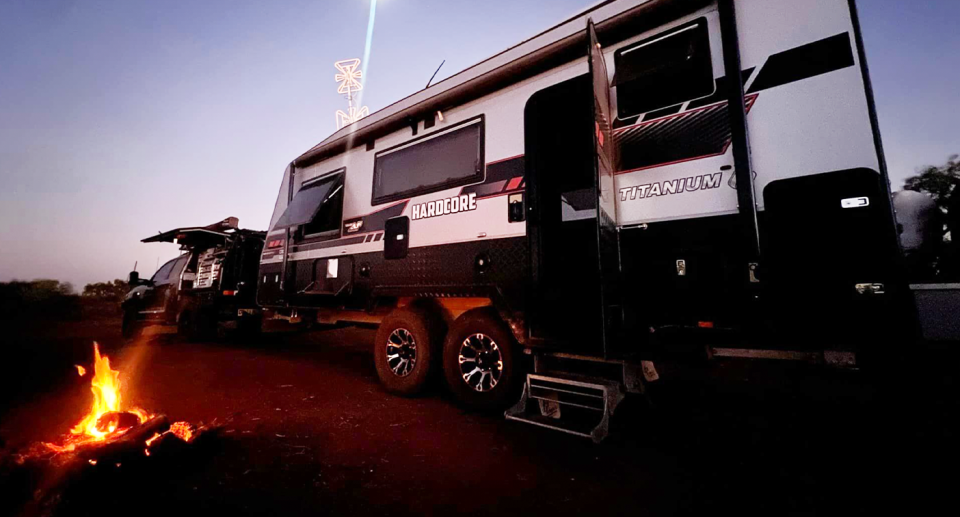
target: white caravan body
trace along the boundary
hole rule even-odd
[[[843,0],[735,0],[735,43],[725,31],[719,1],[617,0],[602,2],[548,30],[341,129],[293,161],[284,172],[261,263],[259,302],[273,308],[367,311],[411,297],[482,299],[498,308],[520,342],[531,347],[565,341],[549,319],[567,320],[577,309],[560,308],[536,322],[531,310],[545,311],[549,299],[566,298],[565,304],[616,307],[616,329],[739,329],[755,318],[819,318],[818,298],[841,291],[845,303],[858,304],[856,286],[885,284],[890,294],[897,277],[884,273],[897,251],[888,187],[853,1]],[[561,103],[547,92],[591,88],[585,81],[605,67],[612,127],[586,127],[598,149],[616,145],[613,184],[582,189],[567,190],[557,200],[539,202],[551,182],[565,173],[563,155],[573,150],[531,140],[532,120],[563,124],[565,109],[579,110],[579,96]],[[541,256],[554,246],[548,226],[597,220],[597,204],[613,206],[617,272],[577,259]],[[596,25],[604,63],[589,65],[585,29],[589,19]],[[729,91],[739,73],[746,124],[738,126]],[[748,313],[757,288],[778,314]],[[760,257],[740,248],[751,217]],[[597,247],[597,237],[585,230],[584,239],[570,237],[570,248]],[[616,352],[608,343],[582,352],[609,356]],[[738,165],[736,134],[744,135],[741,155],[749,171]],[[741,70],[725,70],[736,48]],[[600,294],[574,284],[604,284]],[[884,257],[871,266],[859,263],[864,256]],[[738,177],[752,179],[752,188],[737,188]],[[741,206],[744,199],[754,199],[754,207]]]

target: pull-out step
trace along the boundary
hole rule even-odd
[[[589,438],[596,442],[602,441],[609,433],[609,420],[616,407],[625,396],[620,383],[604,379],[566,375],[562,376],[537,374],[528,374],[521,399],[515,406],[504,413],[506,418]]]

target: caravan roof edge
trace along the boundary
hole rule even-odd
[[[596,5],[528,39],[429,87],[396,102],[335,133],[296,159],[293,164],[298,167],[307,166],[373,139],[381,137],[413,123],[419,115],[456,106],[506,87],[585,55],[585,31],[570,25],[618,2],[611,0]],[[644,0],[620,12],[611,13],[597,24],[598,35],[605,44],[615,43],[650,28],[660,25],[681,14],[695,11],[710,4],[712,0]],[[514,58],[499,64],[497,60],[565,27],[570,29],[568,34],[558,33],[553,41],[545,42]],[[474,77],[464,77],[471,72],[476,73]]]

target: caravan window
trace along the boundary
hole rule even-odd
[[[482,181],[484,168],[483,139],[483,118],[480,117],[447,129],[423,136],[410,142],[382,151],[375,156],[373,198],[374,205]]]
[[[344,177],[345,168],[326,175],[318,179],[307,182],[301,187],[275,225],[273,229],[278,229],[303,226],[303,235],[308,236],[329,236],[334,233],[339,234],[342,212]]]
[[[310,222],[305,224],[303,233],[306,237],[315,236],[338,236],[341,224],[344,191],[343,186],[344,175],[341,173],[326,177],[319,181],[327,182],[331,185],[329,193]]]
[[[700,19],[624,48],[618,50],[614,56],[616,70],[613,82],[617,93],[618,114],[621,119],[636,116],[653,110],[678,104],[690,100],[711,95],[715,89],[706,19]]]

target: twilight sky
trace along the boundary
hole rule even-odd
[[[140,238],[179,226],[207,224],[231,215],[239,217],[243,227],[266,229],[284,165],[335,130],[334,112],[346,104],[336,93],[333,61],[362,55],[370,0],[261,2],[249,1],[0,0],[0,280],[58,278],[81,288],[86,283],[124,277],[137,260],[141,274],[148,277],[158,263],[178,254],[173,244],[140,244]],[[859,5],[888,163],[895,188],[920,165],[943,163],[949,154],[960,153],[960,32],[956,28],[960,5],[956,0],[859,0]],[[439,80],[552,25],[594,3],[589,0],[487,0],[479,2],[440,0],[379,0],[364,100],[373,111],[422,88],[437,65],[446,58]]]

